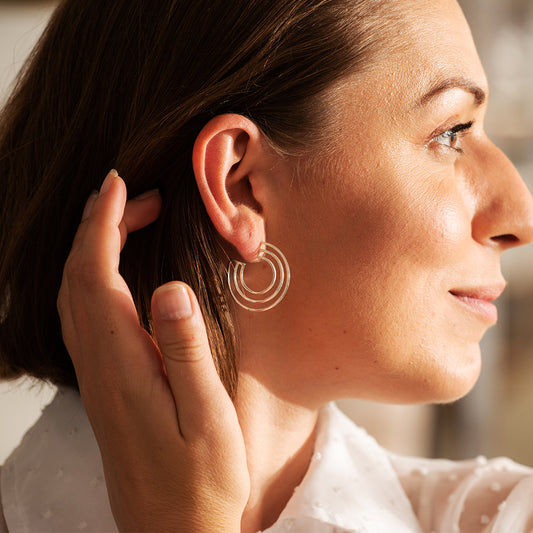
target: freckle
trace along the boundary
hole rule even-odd
[[[116,333],[114,332],[116,331],[112,330],[110,332],[111,335],[114,335]]]
[[[337,366],[336,365],[335,370],[339,370],[339,367]]]
[[[347,330],[343,330],[343,334],[347,334]]]

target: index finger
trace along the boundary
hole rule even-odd
[[[116,171],[112,170],[105,179],[98,195],[95,199],[89,199],[92,204],[90,216],[84,217],[75,236],[72,247],[71,256],[79,255],[83,257],[84,265],[95,265],[95,274],[101,271],[118,272],[122,239],[120,229],[120,225],[123,218],[127,197],[125,184]]]
[[[121,339],[134,339],[138,337],[140,327],[137,312],[129,288],[119,272],[120,253],[122,242],[120,227],[126,201],[126,186],[115,170],[107,176],[88,216],[84,218],[76,235],[73,247],[65,265],[61,289],[58,298],[58,308],[62,322],[63,335],[66,342],[75,343],[68,350],[75,363],[79,356],[76,345],[84,346],[89,337],[96,332],[101,341],[106,331],[111,333],[107,342],[117,342]]]

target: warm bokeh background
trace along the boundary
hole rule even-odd
[[[533,408],[533,248],[511,251],[505,262],[505,274],[509,281],[509,287],[499,305],[500,323],[488,333],[483,341],[484,365],[482,375],[473,392],[465,399],[446,407],[419,407],[385,406],[352,401],[341,402],[342,407],[386,446],[401,453],[459,458],[481,454],[510,456],[520,462],[533,466],[533,425],[531,421]],[[533,189],[533,78],[533,2],[525,0],[461,0],[461,4],[470,22],[491,86],[491,102],[487,119],[487,128],[491,136],[506,152],[521,171],[529,186]],[[6,98],[13,79],[40,33],[54,6],[52,1],[0,1],[0,103]],[[0,465],[53,394],[53,388],[24,381],[14,383],[0,383]]]

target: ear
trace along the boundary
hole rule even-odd
[[[265,239],[265,229],[262,206],[256,196],[257,182],[268,165],[266,161],[268,157],[268,148],[258,127],[251,121],[243,116],[232,114],[226,114],[215,117],[206,124],[198,136],[193,149],[193,167],[198,187],[206,209],[216,229],[225,240],[232,245],[244,261],[249,262],[256,259],[260,245]]]

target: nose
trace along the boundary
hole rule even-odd
[[[483,150],[478,153],[475,186],[475,194],[477,198],[477,208],[472,223],[473,238],[483,244],[495,247],[503,250],[533,242],[533,198],[522,178],[515,167],[503,153],[488,139]]]

